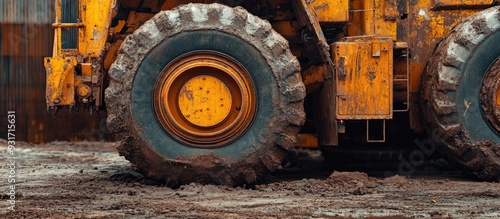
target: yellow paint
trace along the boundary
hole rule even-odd
[[[318,137],[312,134],[299,134],[297,138],[297,140],[296,147],[305,148],[318,148]]]
[[[74,88],[75,78],[74,69],[77,64],[77,60],[73,58],[45,58],[44,64],[46,69],[46,93],[47,103],[49,106],[60,105],[73,105],[75,92]]]
[[[78,46],[79,53],[84,56],[95,57],[100,57],[105,47],[113,14],[115,13],[118,7],[116,0],[80,0],[79,10],[82,21],[85,25],[85,28],[79,29]]]
[[[393,50],[391,38],[358,37],[360,38],[346,38],[344,42],[333,43],[332,50],[335,64],[336,62],[337,102],[337,119],[392,119],[392,108],[393,94],[392,90],[393,74]]]
[[[92,75],[92,67],[91,63],[82,63],[80,64],[81,68],[82,76],[90,78]]]
[[[232,108],[232,97],[229,89],[224,82],[215,77],[207,75],[200,75],[191,79],[183,85],[179,94],[178,103],[180,111],[184,118],[194,125],[202,127],[211,127],[221,123],[227,118]]]
[[[400,16],[397,7],[396,0],[381,0],[376,2],[376,8],[381,10],[375,10],[375,23],[374,28],[375,32],[375,36],[391,37],[393,41],[397,41],[397,19]]]
[[[348,27],[348,31],[350,36],[368,35],[374,35],[375,18],[374,17],[374,8],[373,1],[355,0],[351,1],[350,15],[351,19],[350,24]]]
[[[383,7],[383,16],[384,20],[389,21],[395,20],[399,18],[400,16],[400,14],[397,8],[397,1],[395,0],[382,0],[384,1],[379,1]]]
[[[313,0],[308,6],[315,11],[319,22],[328,23],[349,22],[349,0],[337,0],[333,1],[329,0]]]
[[[434,38],[438,38],[444,36],[445,29],[444,24],[444,17],[439,15],[436,15],[438,16],[432,18],[430,22],[431,31],[430,33],[430,37]]]

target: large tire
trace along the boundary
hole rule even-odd
[[[500,136],[498,132],[487,119],[492,112],[484,109],[482,105],[494,105],[491,101],[483,98],[481,93],[488,85],[484,84],[491,65],[500,57],[500,7],[492,7],[470,17],[453,29],[452,33],[442,41],[430,59],[422,78],[422,91],[421,96],[423,114],[429,136],[437,143],[439,149],[451,162],[459,165],[465,171],[474,175],[480,180],[500,180]]]
[[[123,137],[117,149],[121,155],[126,157],[139,171],[152,178],[161,181],[170,186],[176,186],[193,182],[229,185],[233,186],[252,183],[265,174],[276,169],[289,150],[294,146],[297,134],[305,119],[303,104],[305,89],[300,74],[300,66],[296,58],[291,54],[287,41],[272,29],[271,25],[239,7],[233,8],[219,4],[186,4],[169,11],[160,12],[126,39],[120,49],[117,59],[109,71],[111,82],[105,93],[109,116],[107,122],[109,129]],[[209,51],[232,60],[247,71],[255,88],[255,115],[245,131],[236,136],[228,136],[233,139],[213,147],[191,145],[165,130],[155,114],[155,106],[154,89],[163,71],[179,57],[186,56],[194,51]]]

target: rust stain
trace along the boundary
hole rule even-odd
[[[178,96],[182,96],[182,95],[189,99],[189,100],[193,100],[194,98],[193,92],[190,90],[186,89],[186,87],[183,87],[180,91],[180,95]]]

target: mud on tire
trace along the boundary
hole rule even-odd
[[[481,90],[483,86],[483,78],[491,65],[500,55],[500,7],[494,7],[478,13],[470,17],[453,29],[451,34],[442,41],[430,59],[422,78],[421,100],[422,110],[428,133],[437,144],[439,149],[451,162],[459,165],[467,172],[471,173],[481,180],[500,180],[500,137],[497,131],[489,125],[485,118],[484,112],[481,108]]]
[[[119,153],[127,159],[141,172],[154,179],[162,181],[171,186],[194,182],[233,185],[252,183],[264,174],[277,168],[289,149],[294,146],[299,129],[305,119],[303,104],[305,89],[300,74],[300,65],[289,49],[288,42],[272,29],[271,25],[239,7],[233,8],[218,4],[187,4],[168,11],[160,12],[126,39],[122,45],[117,59],[109,71],[111,82],[105,93],[105,98],[108,109],[107,127],[122,138],[118,148]],[[257,112],[248,130],[235,141],[221,147],[211,149],[191,147],[176,141],[163,130],[155,117],[153,106],[152,89],[155,85],[156,77],[177,54],[189,53],[189,50],[215,50],[237,60],[247,69],[255,84],[258,101]],[[206,36],[210,40],[202,40]]]

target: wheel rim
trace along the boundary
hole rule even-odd
[[[255,114],[256,108],[256,92],[251,78],[246,70],[236,61],[222,54],[206,51],[200,51],[183,56],[170,63],[160,75],[154,89],[154,106],[157,119],[167,133],[175,139],[188,146],[207,148],[221,147],[241,136],[250,125]]]
[[[490,125],[495,129],[497,134],[500,135],[500,58],[498,58],[489,68],[484,77],[481,92],[481,106],[483,115]]]

